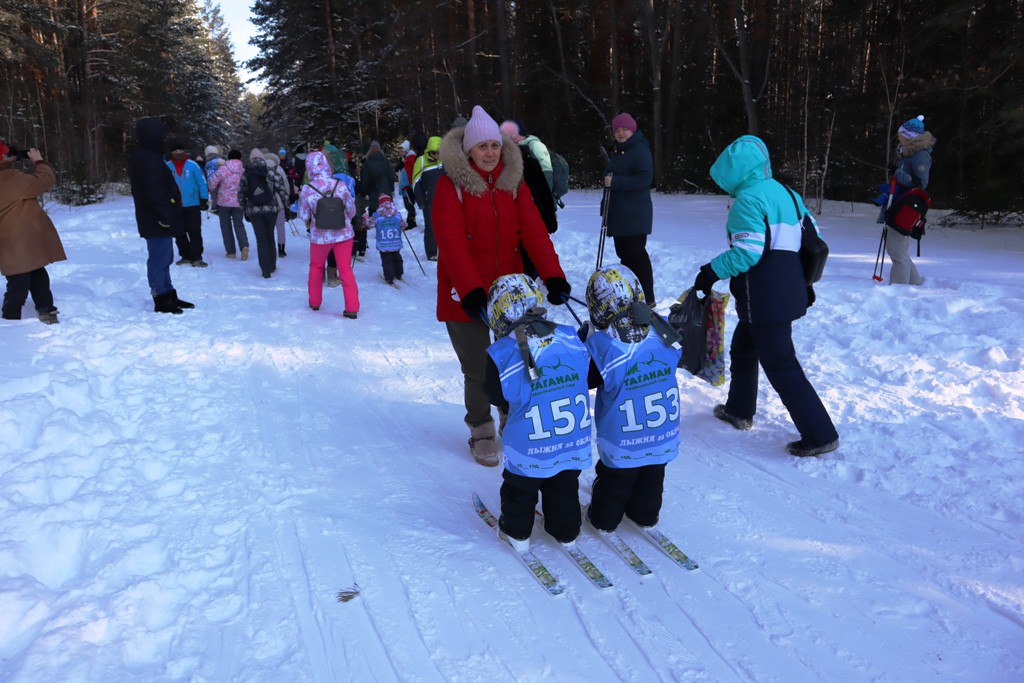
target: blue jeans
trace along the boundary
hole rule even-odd
[[[157,237],[153,238],[145,238],[148,250],[147,269],[147,276],[152,295],[157,296],[170,291],[173,287],[170,276],[170,268],[174,259],[174,241],[172,237]]]

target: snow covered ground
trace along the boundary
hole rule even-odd
[[[172,268],[179,294],[198,306],[181,316],[153,314],[130,198],[85,208],[50,207],[71,260],[50,268],[62,323],[48,328],[32,318],[0,326],[0,675],[3,681],[654,681],[1020,681],[1024,669],[1024,231],[932,229],[923,244],[923,288],[883,287],[869,278],[879,237],[872,206],[830,203],[820,221],[833,252],[815,305],[794,330],[801,361],[838,425],[842,447],[822,459],[793,459],[782,447],[797,436],[776,396],[764,386],[754,431],[738,433],[710,416],[726,393],[681,373],[683,447],[668,471],[662,527],[702,568],[686,573],[628,529],[623,533],[655,573],[641,579],[588,531],[580,543],[616,585],[599,593],[538,530],[535,550],[567,587],[565,596],[550,598],[473,513],[472,491],[496,510],[501,470],[476,466],[467,452],[458,364],[434,312],[434,263],[423,277],[406,248],[406,281],[399,292],[381,282],[376,254],[356,267],[364,307],[357,322],[341,318],[342,290],[327,290],[321,312],[306,306],[307,248],[294,236],[273,280],[260,279],[257,262],[226,261],[215,220],[203,223],[210,269]],[[691,281],[698,267],[724,247],[725,197],[657,196],[651,249],[662,312]],[[572,284],[581,292],[595,260],[597,193],[571,193],[555,241]],[[358,585],[358,597],[338,603],[337,591]],[[421,232],[410,233],[422,257]]]

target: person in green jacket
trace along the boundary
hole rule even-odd
[[[538,161],[548,186],[549,191],[553,186],[553,170],[550,153],[546,145],[533,134],[525,135],[523,125],[518,119],[508,119],[500,124],[500,131],[511,138],[517,144],[528,149],[530,154]]]
[[[716,160],[709,171],[713,180],[734,199],[727,218],[728,249],[702,266],[694,281],[694,289],[709,292],[716,280],[729,278],[739,320],[731,342],[731,378],[727,402],[714,408],[714,416],[741,430],[751,429],[756,408],[759,364],[768,380],[778,394],[800,434],[800,439],[786,444],[787,451],[794,456],[814,456],[836,450],[840,439],[829,415],[800,366],[792,340],[792,325],[814,302],[813,288],[807,286],[799,256],[802,218],[809,215],[799,196],[772,178],[769,153],[763,140],[748,134],[733,141]]]
[[[437,135],[429,138],[423,155],[416,159],[413,186],[414,197],[420,207],[424,217],[424,246],[427,259],[431,261],[437,261],[437,248],[433,228],[432,213],[433,199],[438,179],[442,176],[443,170],[439,155],[442,138]]]

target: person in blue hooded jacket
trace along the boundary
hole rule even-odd
[[[731,378],[727,403],[715,407],[714,416],[741,430],[751,429],[756,408],[759,365],[784,404],[801,437],[785,446],[789,453],[797,456],[815,456],[838,449],[838,434],[822,402],[800,366],[792,340],[792,325],[814,302],[814,291],[806,283],[799,255],[802,217],[809,214],[799,196],[772,178],[769,152],[762,139],[746,134],[733,141],[714,162],[709,173],[715,182],[733,198],[726,225],[730,248],[701,267],[693,286],[708,293],[715,282],[729,277],[739,319],[731,343]]]
[[[180,258],[176,265],[190,265],[194,267],[207,267],[207,263],[202,259],[204,248],[202,234],[202,212],[209,208],[209,195],[207,179],[203,170],[198,163],[188,158],[184,144],[173,140],[169,145],[171,152],[166,164],[171,171],[182,198],[183,231],[175,237]]]

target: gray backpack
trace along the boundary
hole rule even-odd
[[[322,197],[317,201],[314,212],[314,216],[317,228],[323,230],[340,230],[345,228],[347,220],[346,218],[345,203],[343,199],[334,194],[341,180],[338,180],[330,191],[326,194],[320,192],[312,183],[310,187]]]

